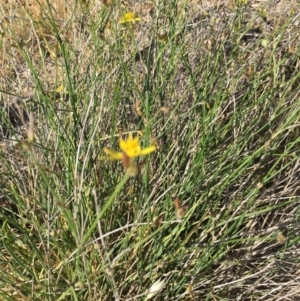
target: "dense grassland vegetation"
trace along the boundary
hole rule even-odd
[[[123,1],[119,0],[71,1],[63,0],[1,1],[0,6],[0,109],[0,300],[85,300],[90,301],[125,300],[299,300],[300,274],[299,150],[300,144],[300,5],[295,1],[203,1],[167,0]]]

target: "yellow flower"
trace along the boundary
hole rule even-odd
[[[140,156],[147,155],[155,151],[157,146],[153,145],[143,149],[141,149],[139,142],[139,138],[137,137],[133,137],[130,133],[127,139],[127,140],[120,139],[119,144],[120,148],[123,152],[118,152],[105,148],[103,149],[104,151],[109,157],[108,159],[113,160],[124,160],[124,154],[125,152],[126,157],[132,158]]]
[[[120,20],[119,23],[135,23],[136,21],[140,21],[142,20],[138,17],[132,12],[127,12],[127,14],[126,12]]]

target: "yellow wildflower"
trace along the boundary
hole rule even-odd
[[[118,152],[105,148],[103,149],[104,151],[109,157],[108,159],[113,160],[124,160],[124,155],[125,153],[126,157],[132,158],[140,156],[147,155],[155,151],[157,146],[153,145],[152,145],[143,149],[141,147],[139,143],[139,138],[137,137],[133,137],[130,133],[128,137],[126,140],[120,139],[119,143],[120,149],[124,152]]]
[[[124,14],[120,20],[119,23],[135,23],[136,21],[140,21],[142,20],[138,17],[132,12],[128,12]]]

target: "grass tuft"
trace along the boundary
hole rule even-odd
[[[157,1],[39,1],[12,1],[0,5],[1,33],[0,121],[0,300],[180,300],[297,300],[299,263],[299,119],[300,113],[299,92],[300,74],[298,20],[300,9],[297,1],[242,1],[185,1],[181,0]],[[114,155],[119,161],[105,160],[105,151]],[[120,139],[125,153],[116,155],[112,150],[120,151]],[[140,140],[125,141],[132,134]],[[132,158],[146,153],[150,156]]]

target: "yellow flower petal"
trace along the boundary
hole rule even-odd
[[[155,151],[156,150],[156,146],[152,145],[153,146],[150,146],[146,148],[141,150],[139,155],[147,155]]]
[[[142,20],[138,17],[132,12],[127,12],[127,14],[126,12],[120,20],[119,23],[135,23],[136,21],[140,21]]]
[[[122,150],[130,157],[132,158],[140,155],[141,150],[138,137],[133,138],[132,134],[129,134],[128,139],[126,140],[120,139],[119,145],[121,149]]]
[[[133,158],[139,156],[140,156],[140,152],[141,152],[140,148],[136,149],[128,149],[126,152],[126,154],[129,156],[127,157]]]
[[[122,152],[118,152],[105,148],[102,150],[110,157],[107,159],[114,160],[122,160],[123,156]]]
[[[108,159],[113,160],[124,160],[125,157],[132,158],[150,154],[156,150],[156,146],[154,145],[149,146],[144,149],[141,149],[138,136],[134,138],[131,132],[126,140],[122,139],[119,140],[119,145],[122,152],[118,152],[105,148],[104,147],[104,152],[108,155]],[[132,165],[132,163],[128,164],[127,163],[123,166],[128,165]],[[126,155],[124,158],[124,153]]]
[[[120,149],[124,150],[125,149],[127,144],[126,140],[120,139],[119,144]]]
[[[131,132],[126,140],[120,139],[119,144],[120,148],[124,151],[125,151],[130,148],[138,148],[139,146],[139,142],[138,137],[133,138],[132,134]]]

